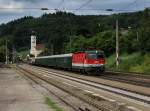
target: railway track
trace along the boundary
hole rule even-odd
[[[60,100],[70,107],[75,111],[93,111],[87,107],[86,106],[86,105],[81,106],[83,105],[79,105],[77,108],[77,105],[72,104],[67,101],[62,97],[56,94],[47,87],[41,83],[41,79],[43,81],[47,81],[41,77],[34,74],[33,73],[33,72],[28,71],[18,67],[16,67],[17,71],[21,72],[21,74],[25,75],[27,78],[31,80],[37,84],[41,87],[47,90],[47,91],[55,96]],[[95,109],[95,111],[99,111],[97,110]]]
[[[143,75],[131,73],[124,73],[120,72],[106,71],[105,73],[98,75],[100,76],[94,76],[97,78],[101,78],[115,81],[122,82],[130,84],[137,85],[145,87],[150,87],[150,76],[148,75]],[[80,73],[74,73],[77,74],[82,74]],[[65,70],[64,72],[66,72]]]
[[[144,84],[140,86],[137,84],[133,85],[131,84],[130,86],[130,82],[129,84],[122,84],[124,83],[128,83],[128,82],[124,82],[124,80],[121,80],[121,82],[114,82],[117,80],[112,78],[110,79],[106,79],[108,78],[101,79],[102,78],[98,76],[98,77],[89,76],[81,75],[74,73],[72,73],[60,70],[62,71],[57,71],[53,69],[44,68],[42,67],[32,66],[32,68],[36,68],[41,69],[45,71],[49,71],[55,73],[57,73],[61,75],[65,75],[71,77],[84,80],[86,81],[93,82],[98,84],[102,84],[103,85],[108,86],[122,90],[128,91],[139,94],[144,95],[149,97],[150,95],[150,90],[148,86],[144,86]],[[120,79],[119,77],[116,79]],[[128,81],[128,79],[125,80]],[[103,76],[101,77],[103,78]],[[140,84],[142,84],[141,82]],[[112,81],[109,81],[110,80]],[[150,85],[150,82],[149,83]],[[121,84],[123,85],[120,85]]]
[[[22,69],[25,71],[25,70],[29,73],[41,79],[46,81],[47,82],[56,86],[63,90],[66,90],[64,91],[68,92],[84,101],[92,105],[93,106],[94,106],[100,110],[107,111],[134,111],[129,108],[123,105],[119,105],[113,101],[109,101],[97,95],[93,95],[88,93],[86,93],[77,88],[74,87],[73,89],[71,85],[71,90],[69,90],[68,85],[66,88],[64,84],[62,86],[62,82],[60,85],[58,80],[56,84],[56,81],[54,82],[54,79],[51,79],[51,76],[43,74],[47,72],[44,72],[44,70],[42,71],[41,69],[41,71],[38,69],[36,69],[36,71],[38,71],[39,74],[37,74],[37,72],[34,72],[34,75],[33,72],[31,72],[30,72],[32,68],[32,71],[34,70],[35,71],[35,69],[32,67],[29,68],[28,66],[28,72],[26,69],[27,67],[19,67]],[[88,85],[96,87],[93,85],[87,84]],[[83,82],[82,80],[82,83],[83,84],[86,84],[84,83]],[[118,108],[116,109],[114,109],[114,108],[115,105],[115,108]],[[74,80],[72,79],[71,79],[72,81]],[[52,83],[53,80],[54,83]],[[107,106],[106,104],[107,102]],[[111,109],[110,107],[111,105]]]
[[[0,63],[0,68],[10,68],[9,65],[3,64],[5,63]]]
[[[56,76],[60,77],[74,81],[84,84],[90,85],[90,86],[102,89],[108,91],[119,94],[135,99],[140,100],[146,103],[150,104],[150,97],[149,97],[150,95],[141,94],[137,92],[136,93],[132,91],[128,91],[126,88],[126,90],[115,88],[117,87],[113,87],[103,84],[101,84],[94,82],[83,79],[77,77],[77,78],[70,76],[62,75],[62,72],[61,75],[57,73],[53,72],[49,72],[48,70],[44,70],[39,68],[34,67],[34,69],[32,66],[32,69],[43,72],[50,74],[52,74]]]
[[[124,75],[131,76],[134,77],[132,76],[136,77],[145,78],[149,78],[150,80],[150,76],[148,74],[142,73],[138,73],[134,72],[136,73],[132,72],[128,72],[114,71],[110,70],[105,72],[107,72],[107,73],[115,75],[113,74],[117,75],[121,75],[119,74]]]
[[[45,76],[50,77],[53,75],[54,77],[54,75],[58,77],[63,78],[67,80],[68,79],[72,81],[75,81],[81,84],[85,84],[90,86],[92,87],[96,87],[94,88],[105,90],[111,92],[116,93],[120,95],[125,96],[129,98],[131,98],[135,100],[142,101],[140,102],[145,102],[146,106],[147,104],[148,106],[150,101],[149,96],[142,95],[140,94],[136,94],[136,93],[124,90],[122,90],[111,87],[103,85],[102,85],[88,81],[82,80],[78,78],[71,77],[62,75],[61,73],[61,75],[57,73],[52,72],[44,70],[38,67],[35,68],[35,66],[30,66],[26,67],[28,66],[22,66],[25,68],[29,70],[33,70],[37,73],[40,73],[44,75],[45,74],[49,74]]]
[[[126,73],[116,72],[110,71],[106,71],[103,75],[102,73],[100,77],[106,79],[118,81],[132,84],[146,87],[150,87],[150,76],[146,75],[143,75],[131,73]]]
[[[107,71],[103,74],[100,74],[100,76],[94,76],[97,78],[101,78],[105,79],[110,80],[121,82],[122,82],[126,83],[140,86],[147,87],[149,88],[150,86],[150,76],[148,75],[144,75],[132,73],[115,72],[113,71]],[[78,74],[82,74],[78,72],[66,71],[61,70],[57,69],[58,70],[62,72],[66,73],[70,72],[68,73]],[[48,70],[48,68],[45,68],[45,70]],[[53,70],[54,72],[57,70]]]

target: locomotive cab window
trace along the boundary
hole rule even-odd
[[[88,59],[97,59],[97,55],[95,54],[88,54]]]
[[[104,58],[104,54],[102,52],[101,54],[97,54],[97,58]]]
[[[87,56],[88,59],[97,59],[104,58],[104,54],[101,52],[96,52],[98,53],[94,52],[92,53],[88,53]]]

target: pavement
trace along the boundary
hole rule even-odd
[[[53,111],[46,103],[45,105],[44,95],[43,95],[30,85],[29,82],[20,75],[18,74],[13,70],[9,68],[0,68],[0,111]]]

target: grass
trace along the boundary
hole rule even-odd
[[[132,54],[122,54],[120,57],[120,64],[118,69],[116,69],[115,60],[115,55],[113,55],[107,58],[106,60],[107,64],[106,62],[106,67],[111,70],[115,70],[127,72],[131,72],[144,73],[150,73],[150,54],[140,55],[140,53],[134,53]]]
[[[53,109],[55,110],[53,111],[63,111],[63,109],[62,109],[55,104],[50,98],[46,97],[45,98],[45,103],[50,107]]]

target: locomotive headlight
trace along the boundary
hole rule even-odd
[[[94,63],[99,63],[99,61],[95,61]]]

